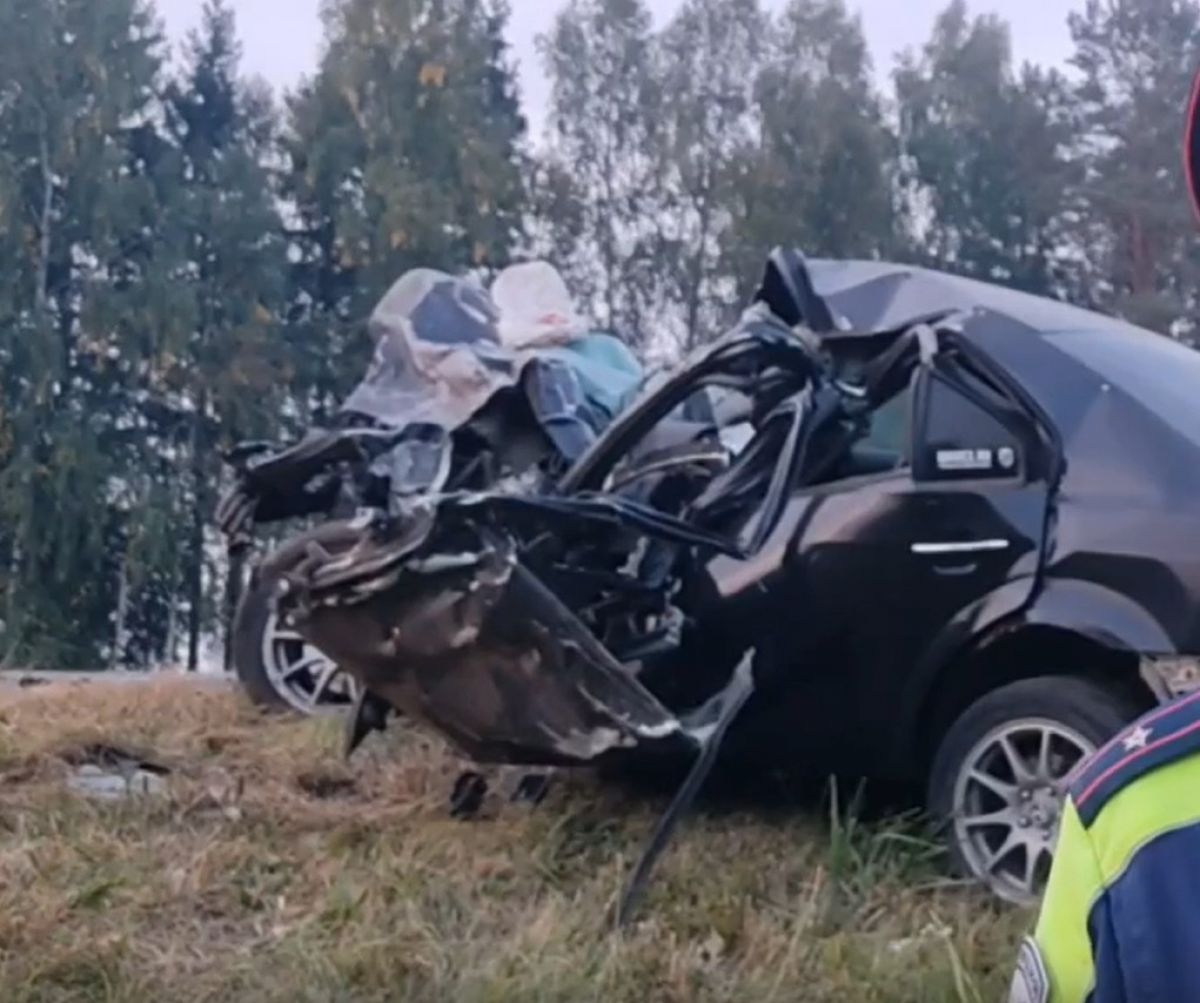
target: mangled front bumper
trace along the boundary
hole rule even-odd
[[[550,766],[592,764],[627,751],[695,751],[710,733],[728,699],[724,693],[691,715],[677,716],[665,707],[594,637],[579,617],[520,560],[517,538],[503,528],[507,518],[560,516],[605,531],[624,521],[642,530],[692,543],[713,542],[663,515],[610,499],[529,501],[511,497],[466,496],[415,505],[398,518],[375,516],[348,523],[328,524],[296,539],[268,560],[267,570],[281,581],[280,612],[300,634],[359,680],[365,692],[439,732],[475,762]]]

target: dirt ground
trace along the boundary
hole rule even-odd
[[[461,766],[436,741],[408,734],[372,739],[351,765],[340,762],[338,723],[263,717],[236,694],[171,679],[140,686],[45,686],[0,692],[0,1002],[58,1001],[451,1001],[856,1001],[984,1001],[1003,1000],[1017,942],[1032,918],[947,883],[930,843],[909,823],[865,825],[846,812],[710,811],[685,823],[631,929],[613,931],[613,905],[662,804],[579,776],[557,787],[540,808],[491,805],[479,821],[450,820],[445,798]],[[115,747],[169,769],[153,793],[100,802],[71,789],[80,765]]]

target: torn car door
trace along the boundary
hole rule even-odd
[[[966,355],[951,335],[943,338],[943,349],[920,365],[906,391],[911,397],[911,449],[892,470],[855,469],[853,453],[844,477],[797,494],[799,529],[792,546],[787,592],[772,598],[763,615],[778,622],[790,608],[804,610],[803,625],[788,635],[771,659],[787,677],[786,696],[772,707],[772,714],[804,718],[811,726],[803,735],[788,732],[798,747],[789,755],[820,759],[821,750],[839,745],[847,768],[880,773],[880,763],[855,761],[878,753],[878,736],[896,731],[911,669],[1031,601],[1041,570],[1050,500],[1057,464],[1055,448],[1032,415],[995,380],[979,359]],[[870,736],[857,751],[845,736]],[[811,665],[837,667],[828,671],[805,671]],[[828,709],[813,716],[812,706]]]

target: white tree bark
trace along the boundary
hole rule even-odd
[[[38,222],[39,241],[34,296],[35,311],[39,323],[47,321],[48,305],[48,282],[52,235],[54,183],[54,172],[52,168],[50,156],[47,125],[43,122],[39,137],[39,156],[43,187],[41,204]]]

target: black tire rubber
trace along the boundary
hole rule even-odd
[[[1051,720],[1077,732],[1098,748],[1138,717],[1140,710],[1132,700],[1114,687],[1072,676],[1044,676],[1013,683],[994,690],[968,707],[951,726],[941,741],[931,767],[927,792],[927,805],[935,821],[943,832],[955,874],[970,877],[970,868],[948,828],[948,822],[952,815],[955,783],[963,760],[982,737],[1006,721],[1035,717]]]
[[[295,709],[277,692],[268,675],[263,660],[263,639],[272,611],[275,581],[256,574],[243,593],[235,613],[232,629],[231,654],[234,670],[245,692],[256,705],[270,711],[296,713]]]

